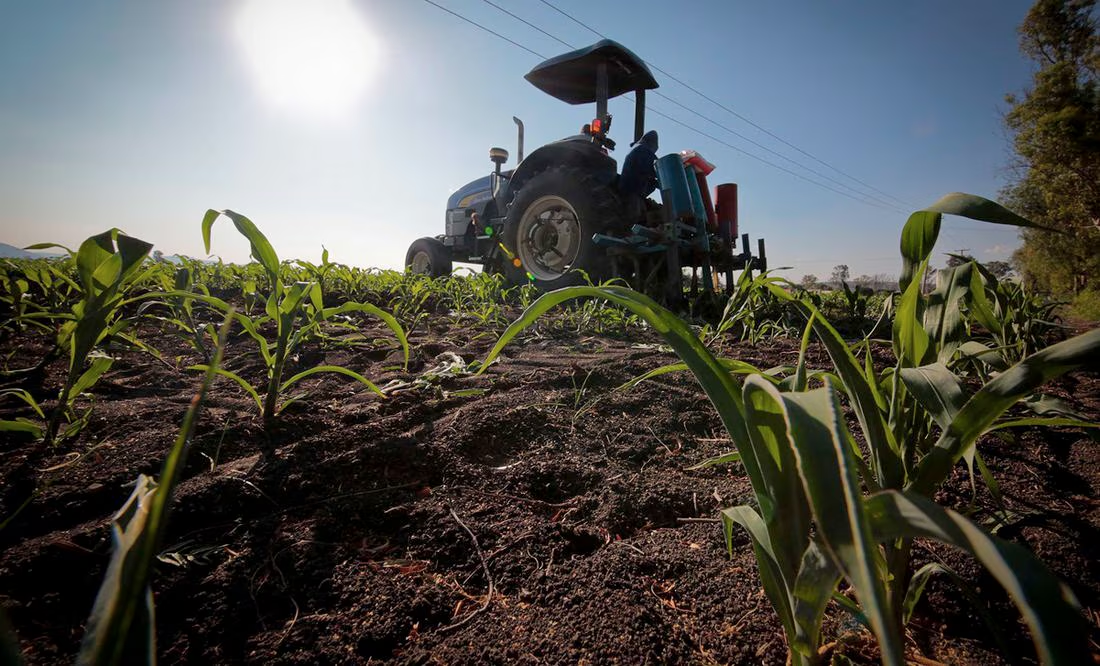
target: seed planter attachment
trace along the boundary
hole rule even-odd
[[[751,250],[748,234],[741,234],[741,253],[735,253],[738,220],[736,184],[719,184],[712,200],[706,176],[715,168],[693,150],[663,156],[657,160],[657,173],[662,203],[658,219],[651,219],[647,225],[634,224],[626,236],[595,234],[592,239],[595,244],[606,249],[608,257],[616,264],[616,275],[628,277],[636,290],[652,292],[655,281],[663,283],[663,298],[671,306],[677,305],[682,297],[682,278],[684,269],[691,268],[691,292],[697,294],[701,282],[704,291],[717,291],[719,273],[724,277],[726,294],[732,293],[734,286],[733,271],[738,270],[767,270],[767,263],[764,239],[758,239],[758,253],[754,256]]]

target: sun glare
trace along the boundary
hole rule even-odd
[[[236,18],[235,33],[257,85],[267,99],[280,108],[297,113],[317,117],[331,117],[349,113],[365,92],[378,65],[379,45],[359,13],[349,0],[245,0]]]

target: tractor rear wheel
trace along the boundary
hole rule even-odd
[[[505,258],[506,275],[513,284],[533,283],[541,290],[550,290],[584,283],[584,272],[594,284],[603,279],[609,271],[605,251],[592,242],[592,235],[616,228],[622,213],[619,201],[612,189],[581,169],[568,167],[559,167],[544,171],[532,177],[522,186],[508,210],[502,240],[510,256]]]
[[[445,245],[436,238],[425,237],[417,240],[412,243],[406,255],[405,267],[413,273],[428,275],[433,278],[450,275],[452,271],[452,261],[450,253]]]

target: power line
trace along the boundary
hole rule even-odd
[[[427,3],[487,32],[542,59],[546,57],[537,52],[501,34],[490,29],[485,26],[470,19],[437,3],[432,0],[423,0]]]
[[[575,46],[563,40],[508,10],[495,3],[490,0],[482,0],[487,4],[506,14],[530,27],[548,37],[558,42],[571,49],[577,48]]]
[[[796,161],[718,122],[711,119],[688,106],[658,91],[654,91],[654,94],[682,108],[708,122],[769,153],[798,166],[813,174],[848,190],[869,200],[878,202],[897,212],[906,212],[895,204],[891,203],[873,195],[863,192],[829,176]]]
[[[804,150],[751,120],[724,104],[716,100],[651,62],[645,61],[647,65],[730,114],[792,149],[872,191],[891,199],[904,206],[915,207],[912,203],[900,199],[873,186]],[[567,18],[578,25],[604,39],[608,39],[607,36],[566,12],[547,0],[539,0],[545,5]]]
[[[664,94],[655,93],[659,96],[746,141],[795,165],[852,191],[855,195],[821,183],[802,174],[777,164],[694,127],[650,106],[649,111],[687,129],[760,162],[822,188],[861,203],[885,210],[901,212],[896,206],[871,195],[866,194],[830,177],[803,165],[707,117]],[[569,48],[576,48],[571,44],[489,0],[482,1]],[[538,56],[544,58],[541,54],[450,10],[445,10],[450,13]],[[424,0],[435,6],[441,7],[430,0]],[[634,100],[629,95],[627,99]]]
[[[895,209],[868,199],[862,199],[843,191],[821,183],[795,171],[774,163],[750,152],[703,131],[691,126],[686,123],[649,106],[648,111],[653,113],[702,136],[774,168],[789,174],[822,188],[861,203],[885,210],[895,211]]]

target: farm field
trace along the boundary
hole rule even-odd
[[[1037,318],[1048,307],[971,263],[943,271],[930,294],[918,289],[932,244],[905,259],[918,265],[906,289],[871,308],[825,294],[800,294],[772,275],[743,276],[717,318],[677,317],[625,287],[580,287],[543,296],[486,274],[441,278],[280,259],[251,220],[229,213],[259,261],[246,266],[148,261],[149,246],[114,232],[87,240],[69,259],[7,263],[2,463],[0,595],[26,663],[84,663],[150,649],[166,663],[787,663],[800,641],[778,611],[797,572],[797,604],[806,603],[813,578],[821,615],[797,625],[813,648],[796,654],[800,662],[877,663],[891,639],[908,663],[1065,663],[1064,654],[1097,654],[1100,455],[1088,430],[1100,415],[1096,330],[1064,330]],[[896,640],[873,618],[873,591],[853,568],[883,556],[895,573],[878,583],[905,624]],[[971,428],[979,446],[972,474],[961,457],[937,469],[935,459],[958,428]],[[876,417],[901,444],[906,468],[892,468]],[[144,592],[148,584],[155,609],[155,646],[143,641]],[[869,541],[841,550],[844,511]],[[917,213],[906,226],[907,236],[939,216]],[[801,567],[785,569],[782,548],[799,549]],[[835,477],[822,456],[831,450],[841,468]],[[116,618],[137,599],[128,626]],[[202,225],[205,239],[218,215],[212,211]],[[825,318],[846,322],[843,337]],[[975,412],[985,425],[964,425]]]
[[[780,3],[587,3],[580,0],[233,0],[183,3],[13,3],[0,27],[0,426],[0,666],[207,664],[952,666],[1100,666],[1100,14],[1097,0],[1003,0],[997,3]]]

